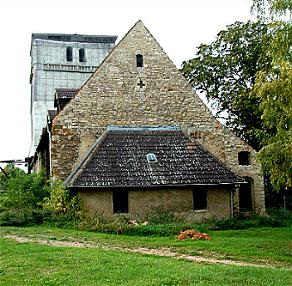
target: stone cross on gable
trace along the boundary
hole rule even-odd
[[[144,84],[141,78],[139,78],[139,82],[136,84],[138,85],[140,90],[143,90],[145,86],[145,82]]]

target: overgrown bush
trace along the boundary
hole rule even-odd
[[[49,192],[48,196],[44,200],[42,205],[44,211],[48,214],[44,220],[48,224],[53,225],[57,227],[75,227],[79,222],[79,221],[85,217],[84,213],[82,209],[81,203],[76,194],[74,194],[67,189],[64,185],[62,181],[58,180],[59,181],[51,181],[48,187]]]
[[[42,204],[43,200],[48,194],[48,190],[46,186],[46,180],[43,173],[26,174],[23,170],[16,168],[12,165],[8,165],[5,169],[6,177],[2,172],[0,176],[0,186],[1,190],[0,197],[0,225],[10,225],[21,226],[30,224],[41,223],[43,222],[43,213]]]
[[[267,215],[253,215],[247,218],[240,215],[230,219],[214,219],[207,221],[206,227],[211,230],[219,230],[240,229],[244,229],[252,227],[283,227],[292,225],[292,211],[285,211],[282,209],[274,209],[272,210],[267,210]]]
[[[43,204],[44,210],[50,211],[56,214],[66,214],[71,213],[73,216],[73,218],[77,218],[74,216],[79,216],[81,211],[81,207],[80,202],[76,195],[75,195],[66,188],[65,187],[62,181],[58,180],[59,181],[53,181],[48,188],[49,190],[49,194],[44,200]]]
[[[144,216],[137,218],[141,221],[146,221],[150,223],[151,224],[166,224],[177,223],[181,223],[184,221],[183,218],[178,217],[173,209],[173,211],[166,210],[162,208],[151,208],[153,209],[149,209],[147,213]]]
[[[85,216],[80,222],[78,226],[79,229],[83,230],[94,231],[98,232],[109,233],[124,234],[128,232],[128,229],[132,227],[133,226],[129,224],[129,216],[124,214],[118,214],[114,216],[111,218],[107,218],[100,212],[96,212],[94,216]]]
[[[28,174],[22,170],[11,165],[8,165],[5,169],[6,176],[0,172],[0,225],[6,225],[23,226],[33,224],[52,223],[56,226],[62,226],[66,227],[74,225],[75,221],[81,218],[82,214],[82,210],[78,199],[63,186],[62,182],[58,181],[54,182],[48,184],[43,172]]]
[[[44,213],[42,209],[36,209],[25,208],[21,209],[10,209],[0,212],[0,225],[3,226],[24,226],[38,224],[42,224],[44,221],[44,217],[45,217]]]
[[[43,173],[39,173],[27,174],[22,170],[11,165],[9,165],[4,169],[8,177],[1,174],[0,179],[1,192],[0,195],[0,212],[4,210],[15,209],[22,209],[27,208],[36,209],[40,208],[44,198],[49,194],[48,190],[46,186],[46,181],[45,177]]]

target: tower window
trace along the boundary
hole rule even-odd
[[[73,52],[72,47],[67,47],[66,52],[66,57],[67,61],[70,61],[70,63],[73,59]]]
[[[238,161],[239,165],[250,165],[250,152],[246,151],[242,151],[238,153]]]
[[[83,48],[79,49],[79,62],[85,62],[86,61],[85,56],[85,50],[86,49]]]
[[[143,55],[139,54],[137,54],[136,57],[136,61],[137,67],[143,67]]]
[[[193,204],[194,210],[200,210],[207,209],[207,190],[205,189],[197,189],[193,190]]]

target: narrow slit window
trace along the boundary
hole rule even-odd
[[[67,47],[66,52],[66,57],[67,61],[71,62],[73,59],[73,51],[72,47]]]
[[[86,61],[85,54],[85,50],[86,49],[83,48],[79,49],[79,62],[85,62]]]
[[[156,155],[152,153],[147,154],[146,156],[148,163],[154,163],[158,162]]]
[[[136,57],[136,61],[137,67],[143,67],[143,55],[139,54],[137,54]]]

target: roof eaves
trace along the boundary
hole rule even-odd
[[[179,131],[182,129],[178,126],[136,126],[130,127],[132,126],[118,126],[112,125],[107,127],[107,131],[121,131],[125,132],[130,131],[138,131],[142,132],[149,131]]]
[[[145,186],[137,185],[123,185],[95,186],[82,186],[78,185],[70,186],[67,187],[71,187],[83,189],[96,189],[96,188],[100,189],[104,189],[125,188],[140,188],[138,189],[145,188],[150,188],[179,187],[186,187],[205,186],[227,186],[245,183],[247,182],[242,181],[240,182],[236,182],[218,183],[206,183],[186,184],[168,184],[162,185],[164,184],[154,185],[143,185]]]

